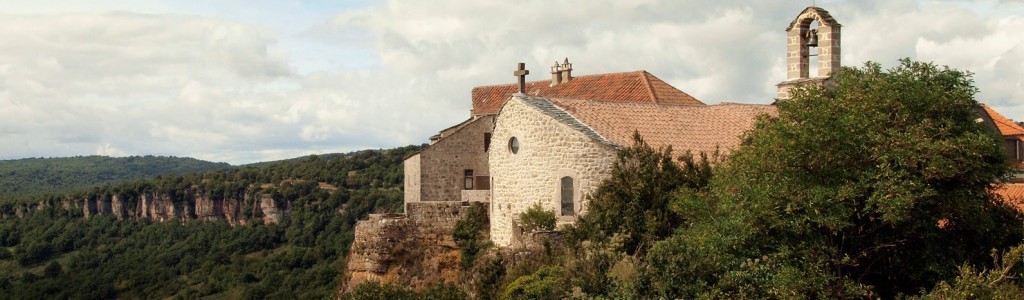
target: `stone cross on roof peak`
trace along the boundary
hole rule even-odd
[[[526,86],[525,76],[529,74],[529,70],[525,70],[525,63],[518,63],[517,70],[514,71],[513,75],[518,77],[518,93],[525,93],[525,84]]]

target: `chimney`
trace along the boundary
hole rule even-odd
[[[549,86],[554,86],[560,83],[561,81],[562,76],[561,75],[561,71],[559,63],[556,60],[554,64],[551,68],[551,73],[552,77],[551,82]]]
[[[571,72],[572,70],[572,65],[566,57],[563,63],[560,67],[561,74],[561,78],[560,83],[568,83],[572,78]]]

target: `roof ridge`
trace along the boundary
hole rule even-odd
[[[649,96],[653,101],[653,102],[658,103],[660,104],[660,100],[656,94],[655,93],[651,81],[649,77],[653,76],[645,70],[641,70],[642,79],[646,87],[647,87],[647,91]]]
[[[607,73],[580,75],[579,76],[573,75],[572,78],[575,79],[590,77],[605,76],[613,75],[630,74],[643,72],[644,73],[648,73],[644,70],[637,70],[633,71],[628,71]],[[472,89],[483,88],[500,87],[509,86],[513,86],[518,83],[508,83],[506,84],[500,84],[486,85],[476,86]],[[525,82],[528,84],[549,82],[552,80],[548,79],[549,80],[541,80],[531,81]]]
[[[615,100],[593,99],[570,98],[566,97],[544,97],[546,98],[556,100],[563,100],[598,103],[604,103],[616,105],[648,106],[671,107],[715,107],[720,105],[694,104],[667,104],[655,102],[620,101]],[[759,105],[768,106],[771,104],[746,104],[753,106]],[[534,96],[538,98],[542,96]]]
[[[717,103],[719,104],[707,105],[708,106],[717,106],[728,105],[747,106],[768,106],[772,105],[769,103],[765,104],[759,103],[748,103],[734,102],[724,101],[722,102]]]

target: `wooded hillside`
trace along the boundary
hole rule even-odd
[[[355,221],[371,212],[397,212],[401,210],[402,160],[420,146],[409,146],[390,150],[369,150],[340,155],[328,160],[313,156],[276,163],[182,176],[165,176],[90,189],[73,196],[86,198],[117,194],[129,199],[144,192],[159,192],[180,197],[199,191],[211,198],[228,197],[248,188],[271,196],[289,210],[278,224],[263,224],[257,221],[232,227],[225,220],[178,222],[121,221],[102,215],[85,218],[79,209],[64,209],[59,202],[67,195],[33,197],[33,201],[47,203],[34,208],[23,218],[10,217],[0,220],[0,294],[14,299],[71,299],[203,297],[258,299],[321,299],[331,297],[338,289],[340,270],[353,236],[352,229]],[[17,210],[18,206],[9,203],[0,208],[6,211]]]
[[[190,173],[229,169],[230,165],[226,163],[217,163],[188,158],[153,156],[114,157],[98,156],[79,156],[60,158],[31,158],[12,160],[0,160],[0,199],[31,195],[77,191],[96,186],[132,180],[136,180],[164,175],[181,175]]]

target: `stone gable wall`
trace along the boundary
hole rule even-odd
[[[496,245],[506,247],[512,244],[514,224],[519,214],[538,202],[546,209],[560,212],[559,179],[563,176],[573,176],[575,183],[576,215],[585,212],[587,194],[610,175],[610,169],[616,157],[616,150],[591,138],[529,105],[522,98],[513,97],[502,109],[495,123],[489,162],[492,170],[491,239]],[[518,139],[520,148],[517,154],[512,154],[508,146],[510,139],[513,135]],[[560,223],[572,222],[574,218],[560,218]]]
[[[421,201],[422,188],[421,177],[422,179],[421,170],[421,153],[417,153],[405,159],[403,163],[404,175],[403,186],[404,184],[404,196],[403,198],[405,203],[416,202]]]
[[[483,116],[450,133],[434,144],[406,160],[404,165],[406,176],[404,184],[405,190],[405,199],[406,203],[422,201],[460,201],[465,169],[472,169],[475,176],[488,176],[490,173],[487,160],[487,154],[484,150],[484,134],[490,132],[493,125],[494,116]]]

